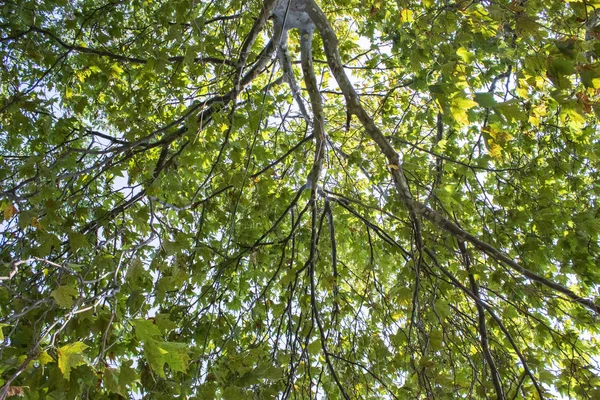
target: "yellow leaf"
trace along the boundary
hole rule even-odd
[[[472,62],[475,59],[474,55],[465,48],[464,47],[460,47],[456,52],[456,53],[464,62],[468,64]]]
[[[80,81],[78,82],[84,82],[86,78],[86,74],[85,71],[80,71],[76,73],[75,74],[76,78]]]
[[[7,221],[15,215],[18,211],[14,204],[9,204],[5,206],[3,210],[4,218]]]
[[[467,110],[474,107],[478,105],[478,103],[473,100],[467,98],[461,97],[456,97],[451,100],[451,107],[459,108]]]
[[[3,341],[4,339],[4,335],[2,329],[4,327],[9,326],[11,325],[5,324],[0,324],[0,341]]]
[[[465,109],[462,108],[452,107],[450,108],[453,118],[461,125],[467,125],[469,122],[469,120]]]
[[[404,23],[414,22],[414,14],[412,10],[404,9],[401,12],[401,21]]]
[[[57,349],[58,357],[58,365],[65,379],[68,380],[70,379],[70,373],[71,369],[76,367],[80,365],[87,364],[83,356],[83,351],[89,347],[85,343],[81,342],[75,342],[61,347]]]
[[[467,113],[467,110],[479,104],[473,100],[462,97],[456,97],[451,100],[450,109],[452,115],[455,120],[461,125],[468,125],[469,121]]]
[[[40,365],[45,365],[51,362],[54,362],[54,360],[46,351],[42,351],[44,352],[41,352],[38,358],[38,361],[42,364]]]
[[[115,77],[116,78],[123,74],[124,70],[116,63],[115,63],[110,67],[111,71],[111,77]]]
[[[489,146],[488,147],[488,151],[491,157],[495,159],[502,159],[502,147],[490,139],[488,142]]]

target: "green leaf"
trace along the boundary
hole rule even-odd
[[[131,321],[135,329],[135,334],[138,339],[144,342],[149,341],[156,337],[161,337],[161,332],[158,326],[156,325],[154,320],[150,319],[146,320],[138,319]]]
[[[586,66],[582,66],[579,70],[580,77],[583,84],[587,87],[596,89],[600,88],[600,70],[598,67],[594,67],[587,65]]]
[[[77,288],[69,285],[60,286],[51,292],[50,294],[55,300],[58,305],[64,308],[71,308],[73,305],[74,299],[79,297],[79,292]]]
[[[527,115],[522,111],[520,106],[518,102],[511,99],[510,101],[499,103],[496,106],[497,111],[508,120],[513,121],[524,121],[527,119]]]
[[[474,54],[473,54],[466,49],[462,47],[460,47],[456,52],[457,54],[465,63],[470,64],[475,58]]]
[[[69,234],[69,241],[71,248],[72,251],[75,252],[81,248],[87,246],[87,241],[86,236],[82,234],[77,232],[74,232]]]
[[[103,384],[110,392],[124,396],[126,395],[126,388],[119,386],[119,371],[113,368],[106,368],[103,372]]]
[[[549,70],[551,73],[561,75],[573,75],[576,71],[573,62],[567,59],[557,58],[552,60]]]
[[[39,356],[38,359],[41,365],[45,365],[51,362],[54,362],[54,360],[46,351],[42,351]]]
[[[130,367],[134,361],[130,360],[123,363],[119,369],[111,368],[105,368],[103,375],[103,382],[105,387],[111,392],[127,398],[130,388],[138,378],[137,374],[134,368]]]
[[[459,108],[467,110],[478,105],[477,102],[474,101],[470,99],[462,97],[454,97],[451,102],[451,106],[457,108]]]
[[[284,372],[282,368],[269,364],[265,363],[258,366],[254,372],[255,376],[260,379],[277,380],[282,379]]]
[[[133,363],[133,360],[125,360],[122,364],[119,370],[119,379],[120,385],[132,386],[137,379],[138,381],[138,375],[136,369],[132,367]]]
[[[130,285],[135,289],[139,289],[144,287],[149,277],[148,273],[145,269],[141,261],[136,258],[130,265],[127,271],[126,278]]]
[[[166,377],[164,369],[166,363],[172,371],[184,372],[187,370],[190,359],[188,353],[187,345],[185,343],[167,342],[155,340],[148,340],[144,346],[144,352],[146,359],[154,372],[158,374],[161,377]]]
[[[309,354],[313,355],[318,354],[321,352],[322,348],[321,344],[319,340],[316,340],[314,341],[308,345],[308,348]]]
[[[487,108],[492,108],[497,104],[492,93],[483,92],[481,93],[476,93],[474,97],[475,101],[479,104],[479,106]]]
[[[178,325],[170,319],[170,314],[164,314],[160,313],[162,314],[156,314],[154,320],[155,323],[158,328],[162,331],[167,333],[177,328]]]
[[[223,391],[223,399],[226,400],[235,400],[248,397],[247,396],[247,395],[242,388],[235,386],[227,386]]]
[[[451,311],[450,306],[447,301],[439,299],[440,300],[436,300],[435,305],[436,312],[442,317],[444,318],[450,316]]]
[[[0,386],[27,365],[10,385],[30,399],[127,398],[191,399],[345,398],[530,398],[558,396],[575,399],[600,398],[598,290],[600,279],[600,27],[596,13],[600,0],[479,2],[348,0],[315,2],[325,17],[311,43],[313,66],[302,65],[307,15],[290,7],[287,45],[298,90],[281,73],[272,38],[284,2],[274,1],[276,15],[256,34],[257,23],[266,21],[262,1],[110,1],[29,0],[6,2],[0,8],[0,194],[0,321],[4,348],[0,349]],[[505,393],[497,393],[480,343],[484,332]],[[476,291],[485,302],[485,332],[473,296]],[[536,376],[541,393],[524,373],[527,367]],[[511,342],[494,317],[501,319],[515,341]],[[306,176],[318,176],[309,191]],[[301,103],[311,120],[299,114]]]

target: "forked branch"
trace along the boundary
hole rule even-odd
[[[440,228],[448,232],[461,241],[466,241],[472,244],[479,250],[499,261],[528,278],[552,289],[566,296],[573,301],[586,307],[600,315],[600,308],[591,299],[583,298],[564,286],[545,278],[522,266],[507,255],[493,246],[468,233],[442,215],[413,198],[407,181],[404,175],[400,157],[363,107],[355,89],[345,73],[339,52],[337,37],[326,16],[314,0],[306,0],[306,10],[322,37],[324,49],[330,69],[346,99],[348,111],[357,116],[367,133],[387,158],[398,195],[409,211],[413,225],[418,248],[422,249],[422,236],[419,217],[423,216]]]

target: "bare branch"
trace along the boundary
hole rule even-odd
[[[478,285],[474,277],[470,267],[470,258],[465,245],[464,242],[459,241],[458,244],[460,251],[463,257],[463,261],[467,270],[472,294],[480,301],[475,305],[478,313],[478,329],[480,336],[480,340],[484,357],[490,369],[493,383],[496,393],[497,400],[503,400],[505,397],[499,373],[489,346],[485,316],[485,312],[484,308],[481,304],[481,299]]]

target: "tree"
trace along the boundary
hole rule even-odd
[[[599,204],[600,139],[598,129],[600,76],[597,1],[520,0],[476,1],[293,0],[290,6],[275,0],[169,1],[21,0],[4,2],[0,18],[1,93],[0,168],[2,222],[0,241],[0,398],[21,394],[28,398],[325,398],[596,398],[600,397],[599,335],[600,233]]]

